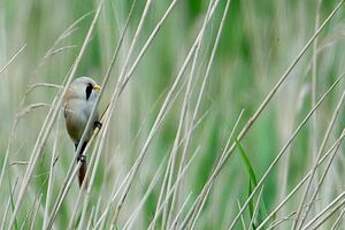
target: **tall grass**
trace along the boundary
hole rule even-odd
[[[281,1],[227,0],[115,1],[105,0],[51,1],[37,0],[33,1],[5,0],[0,5],[0,143],[1,160],[0,181],[1,229],[8,229],[281,229],[341,229],[345,202],[343,176],[344,168],[343,139],[345,135],[343,123],[344,81],[343,23],[344,1]],[[88,164],[87,185],[79,188],[75,176],[81,164],[75,161],[77,154],[65,130],[63,118],[61,114],[62,98],[72,80],[85,74],[103,85],[101,95],[92,111],[102,113],[102,129],[96,129],[85,152]],[[89,120],[86,130],[92,127]]]

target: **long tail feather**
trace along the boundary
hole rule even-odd
[[[86,175],[87,167],[87,163],[85,157],[84,155],[83,157],[83,153],[87,145],[87,142],[84,142],[81,148],[81,150],[77,159],[78,159],[78,162],[81,161],[81,165],[78,172],[78,178],[79,186],[81,187],[83,183],[88,183],[84,180]],[[78,143],[75,144],[76,149],[77,149]],[[86,187],[86,185],[88,184],[85,184],[85,189]]]
[[[87,165],[85,161],[83,162],[82,162],[80,167],[79,169],[78,176],[79,186],[81,187],[84,181],[86,173],[87,167]],[[86,185],[85,186],[86,188]]]

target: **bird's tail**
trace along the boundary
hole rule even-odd
[[[81,164],[81,165],[78,172],[78,176],[79,186],[81,187],[84,181],[86,173],[87,167],[86,161],[82,161]],[[86,185],[85,183],[85,187],[86,189]],[[86,180],[85,181],[86,183]]]
[[[83,183],[86,183],[84,187],[85,188],[86,188],[87,182],[85,179],[87,168],[87,163],[84,155],[83,154],[84,151],[87,145],[87,142],[84,142],[82,146],[78,157],[77,158],[78,163],[80,160],[81,164],[81,165],[78,172],[78,178],[79,186],[81,187]],[[76,146],[76,151],[77,149],[78,143],[76,143],[75,148]]]

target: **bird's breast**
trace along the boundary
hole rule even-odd
[[[80,140],[83,133],[92,109],[92,104],[90,107],[90,104],[85,101],[74,99],[76,100],[71,100],[67,103],[65,104],[64,109],[64,113],[66,125],[67,130],[69,135],[72,139],[75,143],[76,142]],[[87,140],[91,137],[93,129],[90,129],[88,133],[86,135],[86,140]],[[92,120],[92,122],[96,121],[97,117],[97,113]]]

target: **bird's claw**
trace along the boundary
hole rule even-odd
[[[99,129],[103,128],[102,127],[102,123],[98,121],[95,121],[94,124],[95,129],[97,127]]]
[[[77,159],[78,163],[79,161],[83,163],[87,162],[86,161],[86,156],[82,154],[78,155]]]

